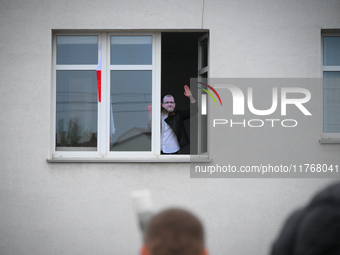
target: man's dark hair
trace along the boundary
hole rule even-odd
[[[319,192],[307,206],[295,212],[290,216],[277,239],[272,248],[271,255],[340,255],[340,183],[336,183]]]
[[[204,236],[202,224],[198,218],[189,212],[182,209],[172,208],[163,211],[154,216],[151,220],[145,232],[145,244],[152,255],[200,255],[204,249]]]
[[[162,97],[161,102],[164,103],[164,98],[167,97],[173,97],[173,98],[175,97],[170,94],[166,94],[162,95]]]

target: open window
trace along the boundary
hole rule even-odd
[[[192,78],[207,79],[208,71],[208,42],[208,34],[205,32],[162,32],[162,50],[161,89],[162,95],[169,94],[174,96],[176,103],[176,108],[183,110],[190,108],[191,105],[188,99],[183,94],[184,91],[183,86],[187,84],[190,88],[199,106],[199,112],[193,116],[193,118],[184,122],[188,134],[190,138],[190,145],[180,150],[179,153],[184,155],[201,153],[203,151],[207,151],[206,115],[202,116],[200,113],[202,104],[200,91],[197,90],[197,83],[190,84]],[[191,126],[190,123],[197,123],[198,120],[201,123],[198,131],[195,125]]]

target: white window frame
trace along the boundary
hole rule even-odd
[[[130,33],[120,32],[116,33],[112,32],[92,32],[88,33],[68,32],[57,32],[53,34],[52,82],[51,132],[51,144],[49,156],[47,162],[190,162],[190,155],[160,155],[160,148],[161,140],[160,131],[160,112],[154,109],[161,109],[161,32],[128,32]],[[98,103],[97,151],[80,151],[56,150],[56,74],[57,70],[85,70],[96,70],[97,65],[74,65],[70,66],[56,65],[56,37],[62,35],[98,35],[98,44],[102,44],[102,74],[101,103]],[[110,87],[109,83],[110,79],[110,70],[152,70],[152,107],[154,110],[152,112],[151,151],[110,151],[109,139],[110,125]],[[152,35],[152,65],[142,65],[136,66],[124,65],[116,66],[110,65],[110,37],[113,35],[143,35]],[[202,157],[206,158],[209,156],[205,155]]]
[[[322,33],[321,42],[321,50],[322,70],[322,78],[324,74],[324,72],[330,72],[334,71],[336,72],[340,72],[340,65],[338,66],[324,66],[323,63],[323,57],[324,59],[323,50],[323,39],[324,37],[328,37],[335,36],[340,37],[340,32],[324,32]],[[324,129],[323,125],[324,121],[324,117],[323,110],[322,108],[322,136],[320,142],[321,143],[326,143],[324,144],[331,143],[340,143],[340,132],[338,133],[326,133],[323,131]],[[323,85],[322,83],[322,95],[324,94],[324,90]],[[323,106],[324,108],[324,104],[323,102]]]

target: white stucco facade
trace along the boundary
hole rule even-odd
[[[130,198],[130,193],[135,190],[148,188],[152,193],[156,210],[175,205],[190,209],[203,219],[206,230],[207,245],[211,254],[267,254],[284,221],[290,212],[306,203],[318,190],[335,181],[331,179],[276,179],[190,179],[189,163],[52,163],[46,162],[51,156],[51,138],[52,66],[52,36],[54,31],[110,31],[117,30],[132,31],[209,30],[210,43],[209,69],[210,77],[223,78],[322,78],[322,66],[321,31],[327,29],[340,29],[340,4],[339,0],[319,1],[302,0],[274,1],[171,0],[167,1],[152,0],[112,1],[105,0],[41,1],[0,0],[0,130],[1,146],[0,155],[0,254],[8,255],[31,254],[137,254],[141,243],[137,220]],[[318,121],[307,132],[312,136],[309,143],[294,143],[293,151],[288,146],[279,150],[285,161],[300,157],[296,152],[301,151],[317,162],[339,163],[340,144],[320,144],[322,119],[322,109],[315,109]],[[264,145],[259,144],[251,151],[245,151],[243,161],[272,153],[271,149],[265,147],[266,142],[264,138]],[[322,101],[321,88],[319,96]]]

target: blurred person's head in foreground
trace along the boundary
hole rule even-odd
[[[191,213],[182,209],[172,208],[160,212],[152,218],[146,229],[144,239],[144,245],[141,250],[141,255],[207,255],[208,253],[204,245],[204,234],[203,227],[199,219]]]
[[[340,183],[332,185],[316,194],[316,195],[306,207],[295,212],[289,217],[282,230],[278,238],[272,248],[271,255],[340,255]]]

